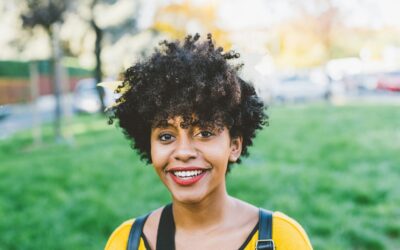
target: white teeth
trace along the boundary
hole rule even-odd
[[[187,177],[191,178],[196,176],[202,173],[204,171],[202,170],[194,170],[190,171],[174,171],[173,174],[178,177],[183,178],[187,178]]]

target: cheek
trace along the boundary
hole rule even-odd
[[[151,149],[151,157],[153,166],[155,167],[157,171],[162,169],[167,163],[168,161],[169,153],[170,149],[169,148],[164,146],[160,146],[156,144],[152,144]]]
[[[222,168],[222,169],[226,168],[229,160],[229,156],[230,152],[229,147],[223,147],[222,148],[220,144],[218,145],[205,147],[203,150],[203,154],[207,161],[211,163],[215,167]]]

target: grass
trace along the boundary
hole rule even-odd
[[[315,249],[335,250],[340,249],[400,249],[400,152],[400,108],[393,106],[362,106],[336,107],[315,105],[291,107],[274,107],[269,110],[270,126],[259,134],[251,150],[251,156],[239,166],[235,166],[228,178],[228,189],[231,195],[268,209],[282,211],[299,221],[307,231]],[[14,137],[0,142],[0,249],[101,249],[114,228],[127,219],[147,212],[169,202],[169,195],[149,166],[140,161],[130,148],[118,129],[106,125],[106,120],[99,117],[78,117],[67,128],[75,134],[73,144],[53,144],[49,125],[44,128],[44,144],[33,148],[29,132],[21,133]]]

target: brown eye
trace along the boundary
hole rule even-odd
[[[174,139],[174,136],[168,133],[164,133],[159,135],[159,140],[165,142],[166,142],[170,141]]]
[[[205,131],[201,131],[197,134],[196,135],[197,137],[204,138],[208,138],[214,135],[212,132],[204,130]]]

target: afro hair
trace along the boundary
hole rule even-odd
[[[261,129],[267,122],[268,117],[264,112],[264,104],[257,95],[253,86],[240,78],[237,74],[243,64],[233,65],[227,62],[240,56],[233,51],[224,52],[222,48],[216,46],[210,33],[205,41],[199,41],[200,34],[193,36],[187,36],[183,42],[176,41],[172,42],[163,41],[151,56],[145,60],[137,63],[125,71],[122,84],[117,88],[116,92],[122,94],[117,101],[118,105],[111,107],[110,123],[117,119],[126,137],[132,141],[132,148],[136,149],[143,160],[151,164],[150,146],[151,128],[165,125],[170,118],[181,116],[183,120],[180,126],[184,128],[191,126],[228,128],[231,138],[241,136],[243,140],[241,156],[248,156],[248,146],[251,146],[257,130]]]

